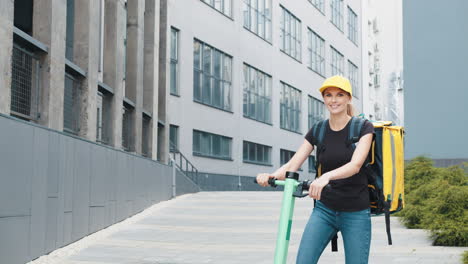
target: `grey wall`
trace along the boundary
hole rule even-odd
[[[468,127],[468,33],[467,27],[468,21],[466,14],[468,8],[468,1],[464,0],[443,1],[431,0],[414,0],[410,1],[403,1],[404,41],[404,84],[406,140],[405,151],[405,159],[411,159],[418,155],[426,155],[434,159],[468,159],[468,142],[466,138]]]
[[[2,115],[0,117],[0,263],[14,264],[27,262],[77,240],[85,236],[122,220],[154,204],[172,198],[172,168],[154,161],[76,138]],[[177,194],[198,191],[198,187],[182,175],[178,175]]]

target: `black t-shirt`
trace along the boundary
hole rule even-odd
[[[362,173],[358,173],[348,178],[330,181],[331,188],[323,188],[320,201],[330,208],[336,211],[345,211],[350,212],[363,210],[369,207],[369,203],[368,184],[366,175]],[[320,154],[318,162],[321,166],[322,174],[340,167],[351,161],[352,156],[354,151],[351,146],[347,146],[346,142],[348,138],[350,122],[340,131],[332,131],[328,123],[323,141],[324,149]],[[366,120],[362,128],[360,136],[361,137],[369,133],[374,133],[374,128],[372,123]],[[313,140],[312,132],[313,128],[306,134],[305,139],[312,144]]]

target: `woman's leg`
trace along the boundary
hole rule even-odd
[[[296,264],[314,264],[318,262],[318,260],[324,249],[331,239],[337,232],[336,217],[335,212],[327,208],[318,200],[317,203],[307,224],[304,230],[301,241],[296,261]]]
[[[340,212],[340,230],[342,234],[344,244],[345,252],[346,264],[366,264],[368,263],[371,235],[371,222],[369,209],[356,212]]]

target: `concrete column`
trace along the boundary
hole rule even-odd
[[[167,71],[169,62],[168,53],[169,55],[168,40],[168,34],[167,9],[168,5],[167,0],[160,0],[160,24],[159,28],[160,30],[159,34],[160,38],[159,41],[160,45],[159,48],[159,67],[158,112],[158,116],[154,119],[158,119],[165,123],[165,128],[158,128],[158,140],[157,144],[158,154],[158,160],[168,163],[169,153],[169,124],[165,121],[167,121],[167,107],[166,100],[167,90],[169,86],[168,84]]]
[[[121,148],[122,144],[122,126],[123,104],[123,95],[124,61],[124,45],[126,21],[126,13],[124,5],[121,1],[109,0],[105,0],[105,24],[104,47],[103,81],[109,86],[114,89],[114,94],[111,101],[111,112],[109,116],[110,120],[109,124],[111,133],[110,135],[110,144],[116,148]]]
[[[127,2],[128,11],[127,32],[127,56],[126,83],[125,96],[136,104],[133,113],[133,142],[134,146],[130,148],[137,153],[141,153],[142,148],[142,118],[143,98],[144,54],[144,22],[145,0],[135,0]]]
[[[39,109],[40,113],[39,124],[43,125],[52,129],[63,131],[63,125],[64,90],[65,62],[65,46],[66,24],[66,1],[44,0],[34,0],[33,29],[33,37],[49,46],[49,53],[41,57],[41,62],[43,66],[41,70],[41,97]]]
[[[158,122],[158,93],[159,63],[158,59],[159,55],[159,0],[146,0],[145,4],[144,35],[144,59],[143,104],[143,109],[151,113],[153,118],[150,125],[151,131],[149,131],[149,142],[145,142],[149,145],[149,151],[151,159],[157,159],[157,147],[156,149]]]
[[[87,78],[83,80],[81,85],[82,91],[80,101],[80,136],[92,141],[96,141],[97,97],[98,74],[99,54],[99,27],[100,23],[99,5],[99,1],[75,1],[75,25],[74,62],[81,68],[87,72]]]
[[[7,0],[5,1],[0,1],[0,36],[2,36],[0,39],[0,50],[2,51],[2,55],[0,57],[0,113],[10,115],[11,93],[11,80],[12,72],[11,65],[13,41],[14,9],[14,0]]]

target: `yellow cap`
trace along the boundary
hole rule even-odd
[[[321,94],[322,93],[323,93],[326,88],[333,87],[339,88],[347,92],[352,96],[352,87],[350,81],[346,78],[342,76],[338,75],[337,75],[330,77],[325,80],[319,90]]]

